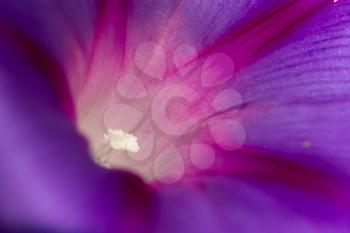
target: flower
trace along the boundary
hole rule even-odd
[[[267,0],[247,1],[150,1],[146,0],[58,1],[1,2],[0,85],[1,166],[0,173],[0,221],[8,225],[43,227],[50,230],[88,232],[307,232],[349,232],[349,174],[348,170],[349,134],[348,87],[349,1],[313,0],[307,1]],[[117,166],[131,168],[141,177],[119,170],[103,169],[90,160],[90,148],[77,129],[87,138],[94,154],[112,149]],[[172,120],[165,118],[166,99],[175,95],[195,100],[191,106],[174,101],[170,107]],[[185,125],[172,122],[204,115],[208,116]],[[136,147],[136,138],[140,148],[133,153],[125,152],[130,142]],[[105,133],[111,147],[103,143]]]

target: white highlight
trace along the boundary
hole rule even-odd
[[[133,159],[137,161],[141,161],[147,159],[151,154],[153,150],[155,142],[155,138],[154,133],[150,132],[148,133],[139,133],[137,134],[138,138],[140,138],[139,144],[140,150],[137,152],[128,152],[128,155]]]
[[[118,129],[109,129],[107,133],[105,134],[104,135],[104,139],[105,143],[108,143],[112,149],[117,150],[127,151],[136,153],[137,152],[138,152],[140,148],[137,139],[134,135],[127,133],[122,130]]]

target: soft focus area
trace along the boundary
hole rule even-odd
[[[285,233],[350,233],[350,29],[350,0],[73,0],[0,0],[0,232],[21,233]]]

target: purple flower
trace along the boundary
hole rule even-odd
[[[56,1],[37,0],[33,1],[0,1],[0,135],[0,222],[7,226],[25,227],[30,226],[59,231],[96,232],[182,232],[219,233],[223,232],[340,233],[350,232],[349,163],[347,157],[350,152],[349,71],[350,1],[312,0],[272,0],[202,1],[94,0]]]

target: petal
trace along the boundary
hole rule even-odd
[[[195,50],[200,51],[210,45],[216,40],[224,35],[226,35],[232,30],[236,30],[240,27],[247,24],[281,6],[286,4],[289,0],[276,0],[272,1],[260,0],[256,1],[248,0],[239,0],[235,1],[225,0],[216,1],[214,5],[209,1],[184,1],[180,0],[176,1],[168,0],[164,1],[134,0],[129,3],[129,10],[125,48],[125,69],[130,72],[136,62],[139,68],[138,61],[151,61],[159,66],[152,66],[141,69],[143,73],[151,77],[154,76],[159,79],[164,79],[164,77],[157,77],[161,74],[168,76],[176,70],[180,68],[180,73],[185,74],[188,72],[181,70],[178,63],[177,51],[184,46],[191,47]],[[135,55],[138,51],[150,43],[157,46],[147,46],[149,51],[141,57],[137,56],[135,62]],[[170,59],[174,56],[174,62]],[[162,51],[158,48],[162,46]]]
[[[52,1],[39,0],[31,2],[21,0],[18,2],[14,2],[2,1],[0,4],[0,15],[3,24],[8,24],[24,32],[33,40],[38,42],[42,48],[46,49],[57,58],[63,59],[67,55],[67,51],[72,44],[70,42],[74,41],[83,43],[82,46],[86,46],[86,41],[83,41],[87,35],[91,35],[92,26],[97,17],[97,5],[95,0],[87,0],[67,1],[63,0],[51,2]]]
[[[82,58],[82,51],[87,49],[92,42],[86,39],[91,37],[93,26],[97,18],[97,5],[96,1],[92,0],[83,1],[79,0],[74,2],[61,0],[51,2],[40,0],[32,2],[24,1],[15,2],[1,1],[0,6],[1,28],[9,27],[17,33],[21,33],[52,57],[51,60],[54,60],[62,66],[62,70],[67,79],[70,76],[65,73],[74,75],[75,79],[65,80],[60,76],[55,78],[55,85],[67,81],[69,87],[74,93],[81,88],[81,80],[76,69],[72,70],[72,63],[79,67],[79,62]],[[67,90],[61,90],[61,94],[67,94]],[[70,63],[65,63],[68,59]]]
[[[119,231],[123,231],[124,227],[139,226],[135,217],[145,213],[138,208],[144,208],[148,196],[142,183],[119,173],[112,174],[96,168],[88,159],[88,153],[84,144],[55,104],[55,100],[48,86],[36,89],[42,85],[42,80],[38,81],[39,73],[16,66],[15,70],[4,72],[1,85],[2,113],[10,113],[2,117],[1,126],[9,135],[1,136],[1,144],[9,158],[2,157],[1,166],[3,166],[0,184],[9,192],[1,196],[5,206],[4,215],[10,213],[17,218],[20,212],[27,213],[46,225],[54,225],[58,223],[63,228],[83,228],[88,230],[96,229],[98,233],[117,226]],[[348,202],[336,203],[337,199],[332,196],[323,197],[320,193],[313,193],[306,189],[300,190],[283,182],[268,184],[265,178],[262,184],[245,180],[241,182],[219,176],[219,180],[206,178],[200,187],[190,183],[191,188],[170,186],[160,189],[159,198],[156,203],[157,227],[158,232],[233,232],[268,232],[275,231],[288,233],[297,232],[348,232]],[[287,134],[282,134],[287,124],[279,118],[292,119],[288,123],[296,125],[307,120],[303,127],[307,127],[316,119],[307,114],[319,114],[321,109],[307,111],[302,109],[298,112],[292,111],[288,112],[289,104],[279,113],[278,108],[265,108],[271,111],[261,111],[261,104],[268,104],[277,100],[280,105],[297,102],[304,99],[292,99],[291,91],[270,96],[269,88],[263,89],[259,96],[259,89],[250,89],[255,83],[244,82],[254,69],[258,72],[268,64],[268,59],[261,61],[241,72],[237,79],[237,86],[249,107],[242,119],[247,131],[249,146],[278,151],[278,156],[296,153],[294,146],[290,151],[283,138],[288,140],[288,135],[297,136],[300,131],[291,125]],[[96,93],[115,82],[116,77],[112,70],[119,65],[119,54],[116,58],[105,51],[112,51],[110,45],[121,43],[114,38],[116,32],[101,33],[108,36],[97,39],[94,64],[97,64],[88,77],[89,85],[84,93]],[[189,37],[204,44],[216,38],[224,32],[227,25],[220,19],[220,27],[216,25],[210,28],[219,30],[218,35],[211,30],[200,35],[198,40],[191,32]],[[313,35],[312,30],[306,30],[304,38],[298,34],[288,37],[298,41]],[[248,163],[248,169],[262,169],[266,166],[260,165],[256,167]],[[318,102],[311,98],[310,102],[302,102],[306,107]],[[111,55],[100,62],[98,54],[107,54]],[[28,64],[28,61],[12,61],[11,64]],[[86,94],[87,103],[97,96]],[[276,55],[273,64],[280,62],[281,55]],[[213,38],[201,40],[204,35],[213,34]],[[190,30],[198,28],[202,30],[206,26],[198,24]],[[279,136],[281,144],[276,145],[272,144]],[[271,169],[266,169],[275,176],[280,174]],[[310,23],[317,33],[318,24]],[[339,18],[332,15],[326,22]],[[23,207],[25,211],[15,209],[16,205]],[[102,81],[107,77],[113,80],[106,83]],[[253,102],[258,104],[257,108],[248,104]],[[101,30],[110,28],[111,24],[107,24]],[[311,140],[306,146],[313,149]],[[208,12],[213,6],[209,6],[203,11]],[[10,183],[5,177],[14,177]],[[318,151],[312,151],[312,155],[318,155]],[[80,219],[82,208],[85,215]],[[198,193],[197,188],[206,191]],[[318,63],[314,69],[320,70]],[[285,73],[278,81],[287,76]],[[316,156],[318,165],[320,156]],[[235,165],[242,166],[242,162]],[[231,17],[229,9],[227,14]]]
[[[214,2],[194,0],[195,1],[185,1],[181,0],[175,1],[169,0],[161,1],[139,0],[133,0],[131,4],[132,6],[129,18],[128,29],[127,46],[135,47],[135,43],[145,42],[158,37],[169,47],[172,42],[185,44],[187,42],[198,47],[204,47],[229,31],[227,30],[234,30],[245,24],[250,23],[258,17],[267,13],[287,3],[287,0],[275,0],[271,1],[261,0],[239,0],[235,1],[225,0],[219,0]]]
[[[215,232],[226,233],[233,232],[256,233],[269,233],[273,232],[290,233],[300,232],[305,233],[330,233],[335,232],[344,233],[349,231],[350,226],[348,209],[338,203],[327,200],[312,193],[299,190],[289,186],[273,183],[261,182],[251,178],[227,177],[218,176],[210,178],[206,177],[196,181],[197,186],[172,186],[162,189],[160,198],[158,202],[156,232],[180,232],[184,233],[197,232],[206,233]]]
[[[1,191],[0,198],[0,221],[9,224],[19,225],[28,224],[53,229],[72,231],[85,231],[108,232],[129,227],[128,221],[136,221],[134,230],[141,226],[143,217],[137,217],[147,201],[148,192],[143,183],[137,178],[121,172],[108,172],[96,166],[90,158],[85,140],[78,135],[69,119],[59,108],[58,101],[40,68],[34,65],[32,60],[23,57],[21,52],[10,47],[4,43],[0,43],[0,127],[2,131],[0,138],[0,187]]]
[[[349,92],[347,85],[348,74],[347,47],[349,42],[347,33],[348,15],[350,1],[339,1],[336,6],[327,5],[316,14],[295,25],[289,33],[284,33],[268,47],[253,53],[261,53],[254,63],[240,71],[231,83],[243,96],[244,105],[239,116],[246,129],[247,139],[245,148],[235,153],[221,152],[224,157],[217,171],[207,173],[211,178],[203,177],[203,182],[199,182],[197,177],[187,186],[166,188],[162,190],[163,196],[159,204],[159,228],[172,232],[280,232],[285,233],[306,232],[330,233],[335,232],[348,232],[350,228],[349,214],[349,184],[347,155],[349,151],[347,97]],[[175,211],[170,214],[166,214],[170,207]],[[227,173],[220,169],[228,167]],[[226,174],[225,178],[217,174]]]
[[[247,139],[246,146],[277,154],[282,158],[323,169],[331,169],[349,174],[349,162],[348,155],[350,151],[349,143],[350,138],[349,109],[349,95],[350,91],[348,83],[350,79],[349,66],[349,39],[348,20],[349,1],[341,1],[324,8],[318,13],[293,29],[287,35],[283,36],[265,51],[254,64],[241,71],[237,76],[233,85],[243,96],[246,107],[241,118],[247,133]]]

